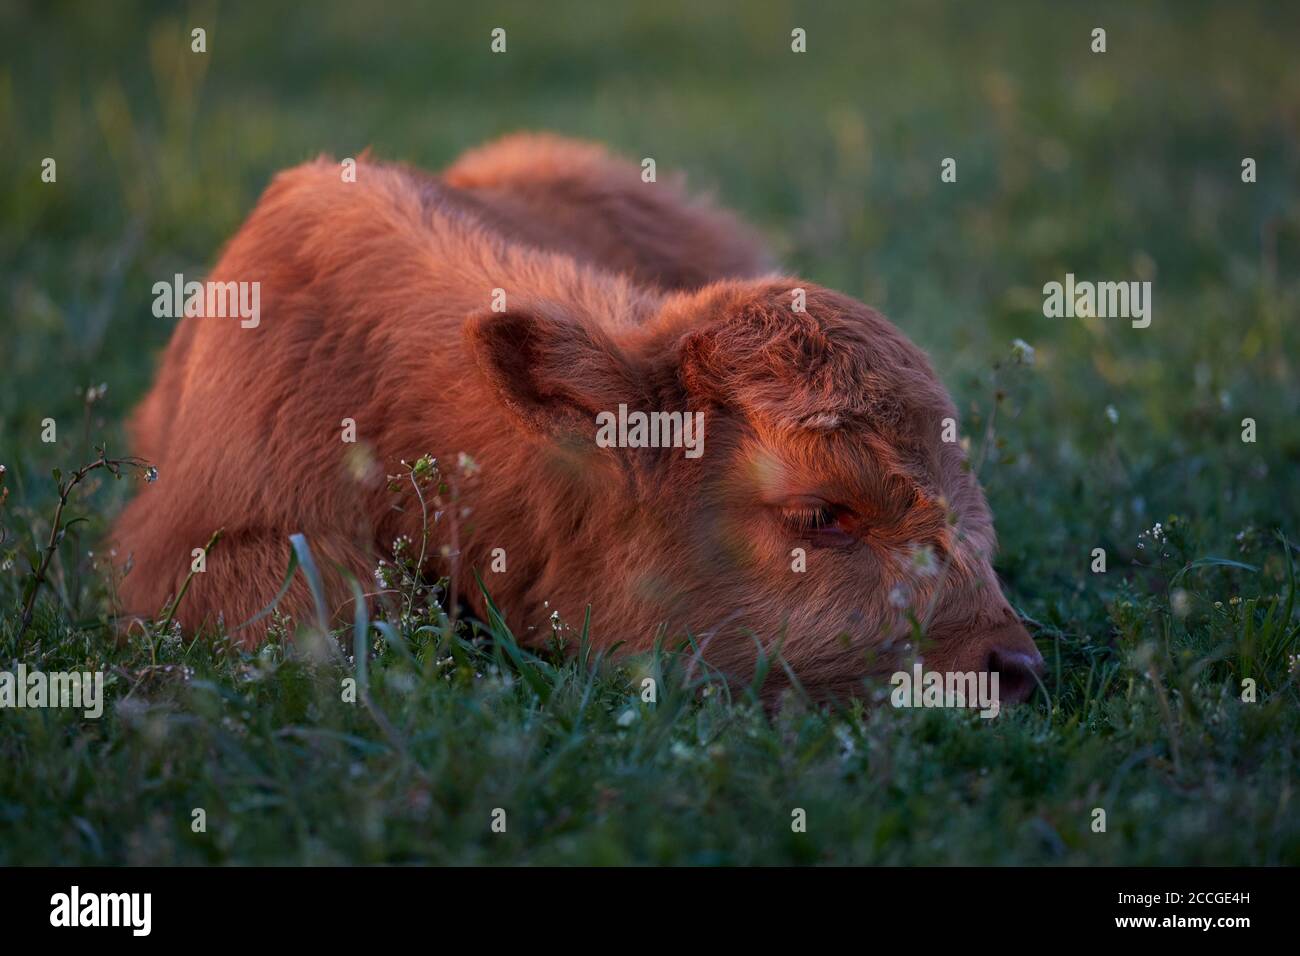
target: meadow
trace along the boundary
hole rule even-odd
[[[69,709],[0,710],[0,864],[67,863],[1300,864],[1300,626],[1295,565],[1300,559],[1300,61],[1300,8],[1286,4],[812,3],[314,4],[310,6],[150,2],[0,4],[0,669],[104,671],[108,701],[99,720]],[[988,722],[964,711],[891,709],[882,686],[837,707],[813,707],[793,693],[777,713],[696,669],[670,643],[653,656],[611,659],[590,651],[575,620],[568,648],[522,651],[499,620],[453,629],[436,582],[413,582],[399,611],[329,635],[282,636],[252,653],[218,635],[184,636],[160,619],[116,641],[103,534],[141,476],[93,471],[68,494],[28,628],[22,610],[51,535],[62,484],[98,454],[129,456],[122,422],[147,387],[173,322],[152,316],[153,283],[207,270],[275,171],[318,155],[373,154],[437,170],[466,148],[516,129],[547,129],[602,141],[633,157],[651,156],[756,224],[792,272],[875,305],[927,351],[953,394],[1000,532],[999,575],[1049,664],[1032,702]],[[1044,316],[1042,287],[1065,278],[1152,282],[1153,322]],[[507,29],[508,53],[489,53],[490,30]],[[808,53],[790,52],[792,27],[807,29]],[[656,704],[639,697],[645,675],[659,679]],[[207,29],[207,53],[191,53],[192,27]],[[1106,53],[1090,50],[1096,26],[1107,29]],[[57,160],[57,181],[41,181],[43,158]],[[956,182],[940,181],[943,159],[956,159]],[[357,703],[340,699],[347,678],[357,681]]]

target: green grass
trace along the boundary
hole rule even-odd
[[[522,4],[398,17],[395,6],[339,3],[297,13],[254,5],[44,4],[0,10],[0,451],[9,497],[0,517],[0,668],[104,669],[110,702],[100,721],[67,710],[0,711],[0,863],[394,862],[1289,863],[1300,863],[1300,822],[1293,805],[1300,761],[1294,561],[1300,534],[1300,332],[1300,62],[1300,12],[1280,4],[949,5],[709,4],[665,1],[640,4]],[[929,352],[959,401],[976,454],[997,407],[982,473],[1002,538],[998,569],[1049,662],[1044,694],[991,722],[951,711],[817,710],[794,700],[773,716],[671,652],[633,661],[522,652],[505,633],[452,635],[435,608],[419,602],[391,625],[243,653],[222,642],[187,643],[161,627],[114,644],[98,542],[131,487],[96,473],[72,495],[64,536],[26,636],[17,637],[29,555],[47,539],[57,494],[52,469],[71,474],[100,442],[125,455],[121,421],[146,387],[171,325],[150,316],[151,283],[174,272],[202,273],[275,170],[319,153],[374,153],[435,168],[482,139],[522,127],[593,137],[687,174],[762,227],[793,271],[879,306]],[[1120,320],[1045,320],[1040,288],[1069,271],[1084,279],[1153,278],[1156,316],[1145,331]],[[208,25],[208,57],[189,54],[189,26]],[[487,54],[489,29],[508,28],[508,55]],[[1009,361],[1015,337],[1035,347],[1032,367]],[[808,29],[809,54],[788,53],[793,25]],[[658,703],[640,703],[640,679],[659,676]],[[1110,52],[1090,54],[1088,33],[1106,26]],[[58,183],[39,182],[42,157],[58,159]],[[958,159],[958,183],[939,183],[939,162]],[[348,676],[367,691],[355,705],[340,698]],[[1240,182],[1243,156],[1258,160],[1259,182]],[[1107,549],[1108,573],[1089,572],[1094,547]],[[44,418],[58,421],[58,442],[39,441]],[[490,832],[493,808],[507,810],[507,833]],[[1245,416],[1257,420],[1258,442],[1239,440]],[[1258,701],[1241,702],[1242,678],[1258,682]],[[795,807],[807,810],[807,833],[790,832]],[[207,811],[207,833],[191,832],[192,809]],[[1091,832],[1095,807],[1107,810],[1107,833]]]

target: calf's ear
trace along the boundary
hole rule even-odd
[[[636,377],[624,354],[605,332],[542,307],[502,312],[484,312],[469,317],[464,331],[470,352],[493,393],[527,429],[558,437],[595,439],[597,414],[603,411],[616,412],[620,402],[636,402]]]

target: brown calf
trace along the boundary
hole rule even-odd
[[[123,606],[134,614],[156,613],[189,572],[191,554],[219,526],[227,530],[178,610],[183,626],[243,623],[271,601],[286,564],[289,534],[305,533],[322,569],[331,605],[348,614],[342,566],[366,583],[397,535],[420,538],[420,511],[375,479],[428,452],[448,463],[466,451],[482,469],[466,486],[458,591],[481,614],[473,568],[525,640],[549,636],[551,612],[576,623],[590,604],[595,642],[646,649],[662,624],[670,636],[695,633],[709,663],[742,680],[753,672],[756,642],[780,649],[802,683],[820,697],[857,691],[865,674],[896,669],[906,656],[908,607],[926,624],[928,670],[999,670],[1004,702],[1028,695],[1042,659],[1003,597],[990,564],[995,535],[985,499],[958,446],[940,440],[953,404],[922,353],[877,312],[843,295],[775,273],[755,237],[735,219],[669,183],[642,183],[638,168],[589,145],[549,137],[519,136],[468,153],[440,178],[396,166],[361,162],[351,183],[323,158],[278,175],[226,249],[209,280],[260,282],[261,322],[193,316],[179,322],[154,386],[131,423],[135,452],[157,464],[161,478],[133,499],[115,527],[119,553],[135,565],[122,583]],[[701,413],[705,429],[696,456],[683,447],[612,447],[597,441],[598,421],[639,412]],[[299,581],[281,606],[307,618],[312,599]],[[345,418],[356,422],[356,445],[342,441]],[[506,571],[489,571],[497,548],[505,549]],[[265,633],[260,623],[239,633],[252,644]],[[492,311],[495,289],[504,292],[505,311]]]

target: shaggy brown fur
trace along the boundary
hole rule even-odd
[[[220,317],[181,320],[152,389],[132,421],[135,452],[157,463],[161,479],[138,494],[115,527],[119,554],[134,561],[120,591],[128,612],[156,613],[188,573],[191,553],[219,526],[227,531],[178,610],[184,627],[245,621],[270,602],[286,565],[289,534],[304,533],[324,570],[330,603],[347,615],[348,591],[335,563],[367,582],[397,534],[420,538],[420,509],[392,494],[381,476],[428,452],[449,463],[463,450],[482,467],[462,491],[468,508],[457,589],[481,613],[473,568],[525,641],[549,636],[551,612],[577,623],[590,603],[596,644],[646,648],[659,630],[697,635],[709,663],[742,680],[753,671],[756,642],[781,650],[802,682],[819,696],[856,691],[867,671],[893,670],[905,648],[907,605],[928,623],[927,667],[934,670],[1001,669],[1003,700],[1027,694],[1041,659],[1001,594],[989,562],[995,538],[986,503],[957,446],[940,441],[942,419],[957,413],[923,354],[880,315],[843,295],[767,272],[769,261],[752,234],[731,217],[668,183],[642,183],[638,168],[592,145],[522,135],[470,152],[439,179],[399,167],[363,161],[354,184],[342,182],[338,164],[321,159],[278,175],[208,278],[261,282],[262,323],[254,330]],[[679,449],[597,448],[595,416],[623,404],[644,411],[704,411],[705,455],[688,460]],[[282,604],[294,615],[310,618],[311,598],[298,582]],[[341,442],[344,418],[356,419],[359,444]],[[507,552],[506,572],[489,572],[494,548]],[[495,288],[506,291],[507,311],[489,311]],[[792,571],[795,548],[806,550],[807,571]],[[792,310],[796,288],[807,290],[806,312]],[[255,644],[265,631],[256,624],[240,636]]]

